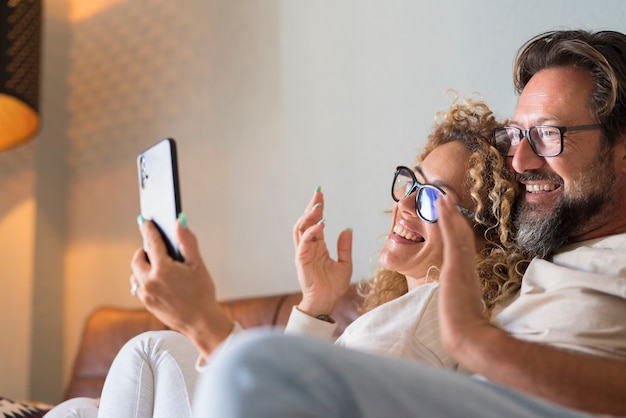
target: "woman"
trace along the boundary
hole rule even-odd
[[[436,225],[435,201],[440,191],[427,185],[421,189],[416,182],[438,186],[457,195],[463,213],[473,225],[478,249],[482,247],[477,256],[485,312],[487,316],[519,288],[520,279],[528,259],[512,240],[511,217],[518,184],[512,181],[504,160],[490,144],[494,128],[499,126],[488,107],[483,103],[470,103],[453,105],[447,113],[441,114],[422,153],[418,157],[415,172],[407,167],[399,167],[394,176],[391,194],[395,201],[391,229],[379,258],[381,268],[373,279],[362,283],[361,290],[365,297],[363,311],[368,312],[347,328],[336,344],[425,362],[451,368],[457,366],[440,345],[437,320],[438,267],[441,263],[443,247],[440,233]],[[324,243],[322,218],[323,195],[317,190],[307,209],[294,228],[294,240],[296,244],[296,262],[303,300],[292,312],[286,331],[312,333],[330,338],[336,326],[311,319],[329,314],[340,296],[348,289],[350,274],[350,232],[345,230],[338,239],[338,262],[331,259]]]
[[[441,346],[437,317],[438,269],[442,262],[443,246],[441,234],[435,224],[438,219],[435,203],[442,194],[453,193],[459,203],[457,209],[466,216],[475,233],[476,254],[486,316],[503,306],[520,285],[520,279],[528,259],[512,240],[511,215],[517,189],[503,159],[491,144],[493,129],[500,126],[485,103],[454,103],[447,113],[440,115],[415,168],[398,167],[393,175],[392,194],[394,201],[391,229],[379,258],[381,268],[372,280],[365,282],[361,290],[365,297],[364,314],[348,327],[336,344],[424,362],[453,369],[457,365]],[[184,217],[179,224],[178,233],[185,262],[180,264],[169,258],[156,230],[150,222],[142,222],[140,227],[146,247],[151,255],[151,264],[147,263],[142,248],[136,252],[132,262],[131,284],[137,288],[137,295],[151,312],[168,325],[188,337],[172,332],[147,333],[132,340],[121,350],[107,376],[98,417],[136,416],[191,416],[191,399],[197,375],[192,364],[200,351],[199,368],[217,348],[227,349],[229,336],[240,331],[239,326],[231,321],[217,302],[213,282],[201,259],[195,236],[187,229]],[[323,195],[319,188],[294,228],[296,264],[303,299],[293,311],[285,331],[310,333],[330,338],[336,326],[332,318],[333,307],[349,287],[352,269],[351,254],[352,234],[350,230],[343,231],[338,238],[338,256],[336,261],[330,257],[324,240]],[[50,416],[96,416],[95,405],[88,401],[82,410],[71,401],[55,408]]]

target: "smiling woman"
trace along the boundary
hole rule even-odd
[[[418,286],[434,280],[429,275],[432,268],[437,268],[441,265],[443,257],[443,244],[441,235],[437,225],[438,215],[435,209],[436,200],[446,192],[455,195],[461,207],[475,208],[476,204],[472,201],[468,188],[463,186],[466,182],[466,163],[470,156],[470,152],[461,142],[453,141],[436,147],[416,168],[415,173],[408,171],[413,178],[419,178],[422,183],[417,187],[411,186],[401,198],[394,196],[395,203],[393,213],[392,230],[381,252],[380,262],[386,269],[395,271],[405,276],[407,290],[411,291]],[[481,246],[483,227],[475,228],[477,248]],[[472,213],[471,218],[475,216],[471,210],[463,209],[467,212]],[[394,185],[399,179],[394,175]]]
[[[413,176],[416,182],[430,183],[444,192],[454,194],[461,208],[473,212],[471,217],[476,235],[478,266],[486,315],[490,312],[497,303],[505,300],[519,288],[521,273],[527,264],[528,258],[512,240],[512,225],[511,213],[518,188],[504,160],[492,143],[493,129],[501,127],[486,104],[469,101],[465,104],[454,103],[448,111],[440,114],[427,143],[418,158],[415,173],[409,171],[405,176]],[[420,196],[411,196],[417,188],[411,187],[403,197],[395,193],[397,178],[395,176],[392,191],[394,201],[392,229],[380,255],[381,269],[372,281],[365,283],[366,311],[404,294],[417,284],[436,281],[438,269],[442,259],[442,244],[438,229],[427,222],[420,222]],[[407,267],[401,267],[403,262]]]

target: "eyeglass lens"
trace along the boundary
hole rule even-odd
[[[421,188],[418,193],[416,200],[417,205],[416,206],[417,210],[421,216],[425,219],[429,221],[435,221],[439,218],[437,209],[436,208],[436,201],[441,195],[436,189],[430,188]]]
[[[416,198],[416,213],[423,219],[430,222],[435,222],[438,218],[438,212],[436,208],[436,202],[442,193],[432,186],[419,184],[414,177],[413,173],[406,168],[400,168],[395,175],[392,191],[393,197],[395,201],[399,201],[407,196],[417,189]]]
[[[526,136],[531,147],[536,154],[540,156],[552,156],[560,154],[562,150],[562,141],[561,132],[558,127],[548,126],[534,126],[525,131],[515,127],[505,127],[497,130],[495,134],[496,146],[505,156],[513,156],[522,139]]]

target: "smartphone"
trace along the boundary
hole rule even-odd
[[[176,143],[174,139],[166,138],[140,153],[137,158],[138,177],[139,183],[140,213],[147,220],[152,220],[161,233],[170,257],[183,262],[175,232],[177,219],[182,210],[181,205],[178,170]]]

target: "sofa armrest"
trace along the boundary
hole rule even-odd
[[[70,381],[64,395],[64,399],[82,396],[89,397],[99,397],[108,371],[117,353],[128,340],[145,331],[168,329],[160,321],[145,309],[134,309],[104,306],[97,309],[87,319]],[[264,326],[274,327],[286,325],[293,306],[298,304],[301,298],[300,292],[268,296],[244,298],[227,301],[221,303],[228,315],[245,329]],[[349,291],[339,302],[333,315],[338,324],[335,336],[340,335],[347,326],[358,317],[358,306],[360,299],[356,291],[356,285],[352,285]]]
[[[134,336],[146,331],[168,329],[145,309],[133,309],[104,306],[97,309],[89,316],[85,325],[78,354],[75,360],[72,376],[65,393],[65,399],[81,396],[99,397],[106,376],[116,354],[127,341]]]

